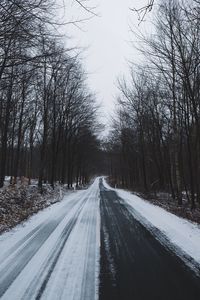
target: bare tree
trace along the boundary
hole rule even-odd
[[[160,3],[155,21],[155,34],[149,37],[140,37],[144,44],[141,50],[146,59],[146,65],[138,67],[133,65],[131,69],[131,81],[124,79],[119,82],[120,91],[118,116],[114,126],[115,138],[113,149],[118,149],[118,158],[115,162],[117,166],[112,165],[117,171],[112,171],[112,176],[122,184],[145,192],[158,191],[167,191],[171,193],[173,199],[177,201],[178,205],[182,205],[183,190],[193,210],[199,201],[199,172],[200,168],[199,155],[199,119],[200,115],[199,98],[199,19],[195,13],[198,5],[194,0],[189,3],[183,1],[167,0]],[[113,150],[113,157],[116,157],[116,150]]]

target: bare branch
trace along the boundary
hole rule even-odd
[[[153,9],[154,1],[156,0],[149,0],[147,5],[144,6],[138,9],[134,8],[130,8],[130,10],[137,13],[138,17],[139,23],[143,22],[147,13],[151,11]]]

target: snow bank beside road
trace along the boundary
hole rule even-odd
[[[156,237],[160,239],[160,232],[163,233],[167,240],[162,239],[162,243],[168,240],[174,247],[177,251],[179,256],[187,263],[192,267],[197,267],[200,271],[200,268],[196,266],[199,265],[200,267],[200,226],[177,216],[168,212],[162,208],[154,205],[134,195],[129,192],[119,189],[113,189],[117,192],[118,196],[124,200],[127,205],[127,207],[134,216],[137,219],[144,225],[150,229]],[[108,184],[104,181],[104,186],[109,189],[112,189]]]

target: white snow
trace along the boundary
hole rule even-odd
[[[123,199],[127,205],[127,207],[132,214],[137,219],[145,226],[163,243],[167,244],[168,247],[173,248],[176,252],[189,266],[193,268],[197,268],[196,271],[199,272],[200,260],[200,227],[198,224],[194,223],[168,212],[162,208],[158,206],[152,204],[127,191],[119,189],[114,189],[109,186],[104,179],[104,186],[109,189],[116,191],[119,197]],[[163,239],[162,233],[166,238]]]
[[[55,204],[34,216],[22,225],[18,226],[10,232],[3,234],[0,238],[0,291],[6,285],[7,279],[10,283],[7,289],[1,298],[2,300],[19,299],[27,300],[36,299],[42,289],[41,299],[58,299],[79,300],[83,299],[94,300],[98,299],[98,285],[100,246],[99,190],[98,186],[99,182],[97,178],[88,190],[75,192],[65,197],[63,201]],[[32,246],[37,247],[38,243],[41,243],[40,247],[28,261],[13,281],[11,280],[12,276],[21,265],[20,259],[24,259],[32,250]],[[52,230],[43,243],[43,238],[47,233],[52,226]],[[46,283],[43,289],[42,287],[46,279]]]
[[[86,191],[78,191],[65,196],[62,202],[58,202],[35,214],[26,221],[25,222],[18,225],[11,230],[0,235],[0,261],[1,261],[4,254],[8,252],[11,247],[18,242],[19,242],[32,230],[38,226],[45,223],[45,222],[54,216],[57,216],[63,209],[67,209],[67,206]]]
[[[75,226],[63,250],[60,258],[53,274],[49,281],[42,299],[56,300],[57,299],[74,299],[78,300],[87,299],[95,300],[97,297],[98,288],[99,260],[99,237],[100,230],[99,225],[99,193],[97,185],[96,187],[97,181],[93,187],[95,188],[91,194],[88,197],[87,203],[82,210],[79,216]],[[97,231],[98,235],[96,235]]]
[[[29,300],[36,299],[39,294],[41,299],[56,300],[60,299],[75,300],[98,300],[98,296],[100,253],[100,220],[99,197],[99,178],[97,178],[88,190],[74,192],[66,196],[62,202],[57,203],[33,216],[27,222],[0,236],[0,293],[4,292],[1,297],[2,300]],[[112,188],[108,186],[104,178],[104,184],[106,188],[116,191],[131,213],[137,219],[153,233],[157,239],[175,251],[187,263],[194,267],[196,262],[200,266],[200,227],[196,224],[176,216],[126,191]],[[33,248],[37,250],[31,255]],[[5,288],[8,281],[9,285]],[[25,260],[25,264],[22,268],[22,266]]]

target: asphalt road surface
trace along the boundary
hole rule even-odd
[[[108,300],[112,299],[117,300],[194,300],[200,299],[200,281],[183,263],[177,256],[167,250],[136,220],[133,217],[127,209],[122,200],[117,196],[116,192],[106,189],[101,180],[100,185],[101,232],[101,249],[100,288],[99,292],[100,296],[100,300]]]
[[[119,198],[115,192],[104,187],[102,179],[97,178],[88,190],[76,192],[66,197],[63,201],[36,215],[23,225],[18,227],[12,231],[0,236],[0,300],[7,300],[103,300],[200,300],[200,281],[184,264],[174,253],[166,249],[153,237],[151,233],[138,222],[129,211],[123,200]]]

